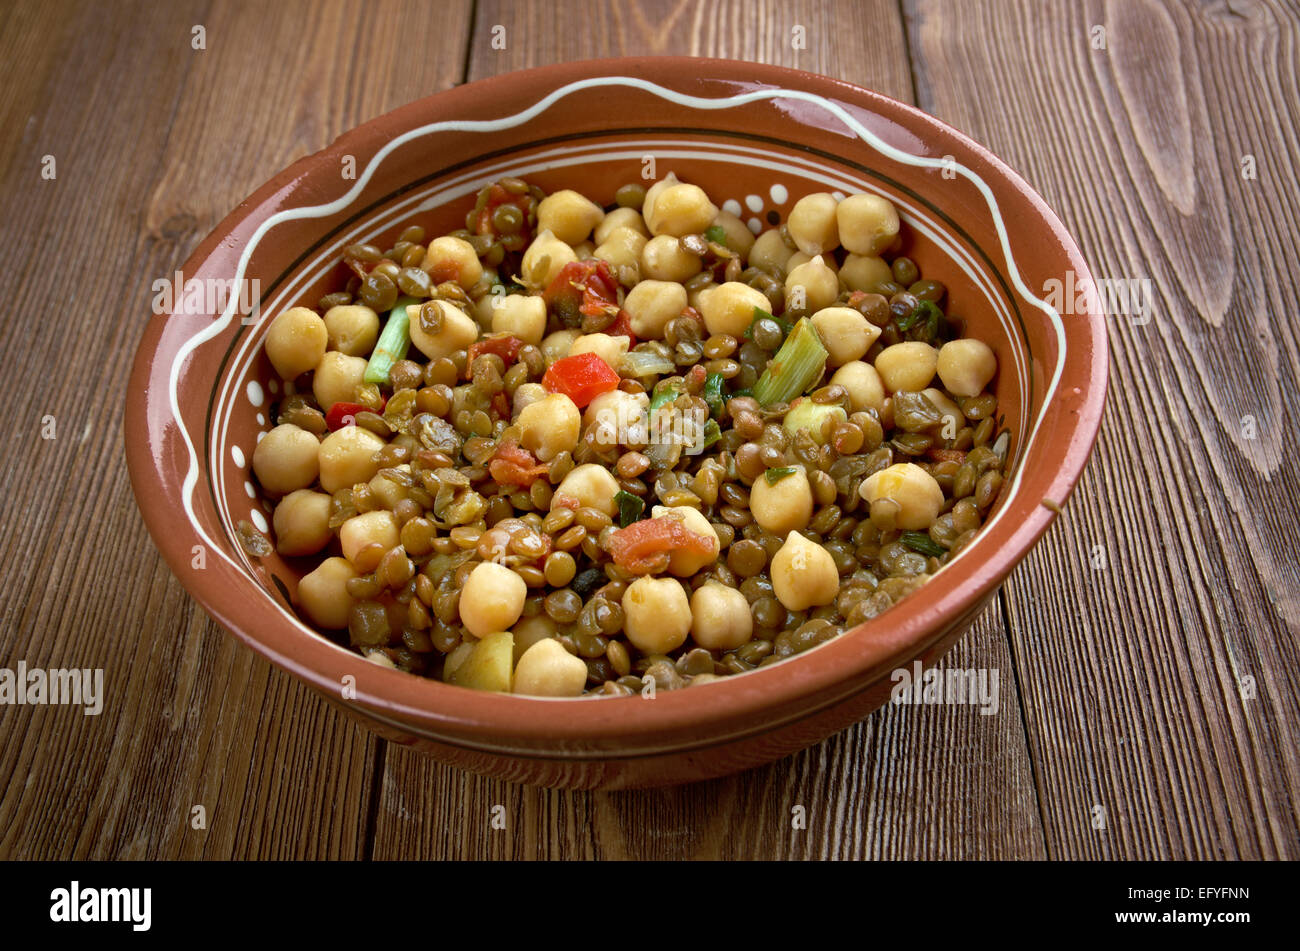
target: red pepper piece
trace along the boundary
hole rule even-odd
[[[626,311],[620,309],[618,316],[614,322],[603,332],[610,336],[625,336],[629,338],[629,349],[636,346],[638,341],[630,326],[630,318]]]
[[[549,310],[556,314],[565,325],[577,325],[583,316],[595,317],[617,308],[617,293],[618,283],[607,261],[595,258],[572,262],[564,266],[543,293],[543,298]]]
[[[586,407],[597,395],[617,389],[620,379],[617,373],[599,356],[589,352],[563,358],[552,364],[543,377],[542,384],[549,392],[566,394],[579,408]]]
[[[614,530],[609,537],[608,549],[616,565],[634,574],[642,574],[659,566],[662,560],[659,556],[664,553],[683,550],[705,555],[717,554],[714,540],[693,532],[686,528],[680,519],[667,517],[636,521],[626,528]]]
[[[355,417],[358,413],[371,411],[370,407],[362,404],[347,402],[335,402],[326,413],[326,420],[328,428],[333,431],[355,424]]]
[[[489,473],[500,484],[508,484],[522,486],[530,486],[536,479],[549,471],[549,464],[539,464],[530,452],[512,442],[501,442],[489,463]]]
[[[471,379],[473,363],[477,357],[484,354],[491,354],[501,357],[507,368],[515,362],[524,343],[520,338],[508,333],[490,334],[468,347],[465,374],[465,379]]]

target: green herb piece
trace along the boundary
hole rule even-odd
[[[663,406],[676,400],[681,394],[681,385],[677,382],[672,382],[657,389],[649,404],[649,412],[652,414]]]
[[[932,339],[937,334],[940,322],[943,318],[943,312],[936,304],[928,300],[920,300],[912,312],[895,322],[900,331],[909,331],[923,320],[927,322]]]
[[[721,430],[717,421],[713,419],[709,419],[706,423],[704,429],[704,439],[702,448],[707,449],[717,442],[721,437]]]
[[[395,362],[406,357],[411,343],[410,332],[410,319],[406,309],[408,305],[420,303],[414,297],[401,296],[389,313],[389,317],[370,357],[363,375],[363,382],[372,384],[387,385],[390,380],[390,371]]]
[[[620,490],[614,497],[618,507],[620,528],[626,528],[641,517],[644,510],[644,501],[633,494]]]
[[[727,247],[726,232],[724,228],[717,225],[709,227],[704,233],[704,237],[709,241]]]
[[[780,467],[766,469],[765,477],[769,486],[774,486],[780,481],[796,472],[796,467]]]
[[[912,550],[928,557],[940,557],[947,553],[947,549],[937,543],[926,533],[914,531],[906,531],[900,534],[900,541]]]
[[[787,403],[816,384],[823,374],[828,353],[811,321],[806,317],[800,319],[766,368],[753,388],[754,398],[764,407],[777,403]]]
[[[709,373],[706,378],[702,396],[710,408],[711,416],[715,419],[721,414],[724,408],[725,399],[723,391],[725,381],[721,374],[715,373]]]

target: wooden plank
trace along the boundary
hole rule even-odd
[[[1100,444],[1067,514],[1007,586],[1010,619],[1043,805],[1049,855],[1107,858],[1295,857],[1300,854],[1300,649],[1300,569],[1294,554],[1295,512],[1300,499],[1296,458],[1297,274],[1275,262],[1291,260],[1300,210],[1293,156],[1300,144],[1296,59],[1297,10],[1280,3],[1059,5],[909,1],[906,5],[922,107],[968,131],[1026,175],[1074,232],[1099,277],[1150,279],[1155,298],[1151,323],[1112,319],[1112,400]],[[1093,828],[1097,806],[1105,812],[1105,829]]]
[[[149,306],[150,282],[178,267],[201,236],[260,182],[353,124],[461,79],[470,2],[442,5],[438,19],[413,16],[422,5],[356,3],[27,4],[8,8],[0,46],[9,119],[31,110],[21,138],[6,143],[0,224],[12,259],[0,278],[5,300],[23,302],[17,318],[0,323],[0,347],[25,373],[6,375],[0,393],[16,425],[0,475],[7,512],[0,531],[7,590],[31,594],[6,599],[0,645],[3,665],[104,668],[107,698],[102,716],[88,718],[72,708],[0,708],[0,858],[335,857],[363,856],[378,742],[219,630],[188,597],[157,555],[135,508],[122,460],[119,400]],[[57,155],[57,180],[40,182],[40,158]],[[421,50],[421,56],[394,56],[398,34]],[[190,828],[190,808],[205,806],[207,830]],[[57,439],[39,438],[45,415],[56,417]],[[194,25],[206,27],[206,50],[191,49]]]
[[[889,708],[810,751],[740,776],[673,789],[615,793],[568,793],[533,789],[463,774],[391,745],[387,751],[373,853],[376,858],[549,858],[1042,857],[1044,848],[1011,659],[999,612],[990,610],[944,662],[950,666],[998,669],[1003,700],[999,715],[985,717],[968,708]],[[617,55],[682,54],[763,60],[836,75],[911,100],[911,81],[898,11],[892,3],[580,2],[533,5],[479,2],[468,70],[471,79],[552,62]],[[795,51],[787,41],[795,25],[805,26],[808,49]],[[807,829],[793,828],[794,807],[803,806]],[[496,806],[504,806],[505,829],[492,829]],[[492,36],[505,36],[505,49],[493,49]]]

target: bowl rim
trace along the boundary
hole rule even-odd
[[[299,622],[272,616],[253,598],[231,598],[227,589],[215,590],[213,573],[187,571],[194,534],[178,505],[170,505],[175,487],[159,474],[148,413],[148,397],[162,331],[155,318],[147,321],[132,367],[123,427],[133,492],[156,545],[185,588],[225,629],[280,667],[339,700],[341,679],[352,676],[354,694],[341,702],[374,720],[445,742],[524,757],[603,758],[663,754],[665,746],[653,746],[655,736],[674,735],[671,750],[702,749],[775,728],[860,693],[901,661],[917,656],[977,613],[1052,523],[1055,512],[1037,504],[978,565],[968,557],[953,562],[968,565],[966,584],[957,585],[947,568],[924,587],[928,592],[948,574],[934,599],[906,598],[904,611],[891,610],[790,661],[712,683],[707,688],[660,693],[652,703],[634,703],[638,698],[549,699],[471,691],[375,665],[319,635],[304,636]],[[264,218],[267,205],[285,200],[285,189],[360,145],[433,122],[480,114],[483,102],[499,101],[502,92],[522,84],[535,104],[576,80],[624,78],[680,92],[700,80],[756,89],[775,86],[849,104],[895,122],[927,142],[937,138],[960,146],[964,166],[974,165],[990,189],[1027,205],[1061,242],[1053,251],[1082,282],[1092,275],[1075,241],[1043,199],[1012,168],[965,134],[908,104],[842,80],[780,66],[697,57],[655,56],[588,60],[513,71],[434,93],[349,129],[323,149],[288,166],[257,189],[218,224],[180,268],[194,274],[239,224]],[[1044,498],[1063,505],[1079,479],[1096,440],[1104,410],[1109,355],[1104,313],[1083,313],[1070,323],[1080,341],[1075,354],[1091,361],[1057,468],[1045,487]]]

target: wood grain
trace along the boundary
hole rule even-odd
[[[564,0],[560,2],[205,2],[85,4],[23,0],[0,8],[0,226],[8,266],[1,273],[0,351],[25,371],[0,378],[12,425],[0,469],[0,548],[7,594],[0,609],[0,666],[103,667],[108,697],[101,717],[65,707],[0,707],[0,858],[736,858],[1297,857],[1300,853],[1296,512],[1297,282],[1292,269],[1300,206],[1296,9],[1273,2],[848,2]],[[463,774],[376,739],[215,627],[168,571],[143,530],[121,460],[120,399],[155,277],[167,275],[236,203],[276,171],[363,120],[457,82],[555,61],[638,54],[688,54],[779,63],[840,77],[913,102],[969,132],[1025,174],[1078,237],[1098,276],[1152,280],[1154,320],[1112,320],[1112,405],[1096,455],[1067,512],[945,664],[998,670],[1003,701],[995,717],[968,707],[890,707],[818,747],[768,767],[710,783],[661,791],[575,794],[526,788]],[[65,314],[88,329],[69,347]],[[192,806],[205,806],[207,829],[190,828]],[[44,155],[57,160],[55,181],[40,178]],[[205,27],[206,50],[191,48],[193,26]],[[1105,27],[1106,49],[1093,49],[1093,26]],[[40,438],[51,415],[58,438]]]
[[[5,597],[0,655],[6,665],[104,668],[107,698],[102,716],[88,717],[73,708],[0,707],[0,857],[46,858],[263,857],[355,857],[363,855],[378,744],[289,677],[238,646],[191,601],[160,559],[135,509],[122,456],[119,408],[131,358],[149,312],[149,283],[180,264],[202,235],[270,174],[364,119],[460,80],[470,4],[446,4],[441,21],[405,28],[417,4],[285,4],[6,5],[0,60],[5,65],[6,119],[25,128],[21,139],[4,138],[2,226],[11,264],[0,275],[5,300],[27,302],[0,327],[0,345],[25,367],[4,382],[4,398],[18,426],[6,441],[3,471],[5,591],[31,594]],[[398,63],[391,54],[399,30],[428,54]],[[68,347],[64,314],[86,325],[78,346]],[[56,155],[57,179],[41,181],[41,156]],[[206,51],[191,48],[192,26],[206,27]],[[190,828],[193,805],[205,806],[207,829]],[[42,418],[55,417],[57,439],[41,440]]]
[[[972,133],[1026,175],[1075,233],[1099,277],[1150,279],[1155,317],[1147,324],[1121,317],[1110,320],[1113,356],[1110,410],[1095,457],[1063,520],[1006,586],[1014,656],[1020,669],[1050,855],[1141,858],[1296,857],[1300,852],[1297,815],[1300,787],[1295,538],[1296,457],[1296,275],[1274,262],[1290,258],[1297,218],[1296,9],[1280,4],[1095,3],[1067,8],[1028,4],[920,2],[906,6],[922,107]],[[1245,155],[1255,156],[1258,178],[1242,177]],[[1106,49],[1093,49],[1094,27],[1105,27]],[[1092,825],[1098,806],[1106,812],[1105,829]]]

